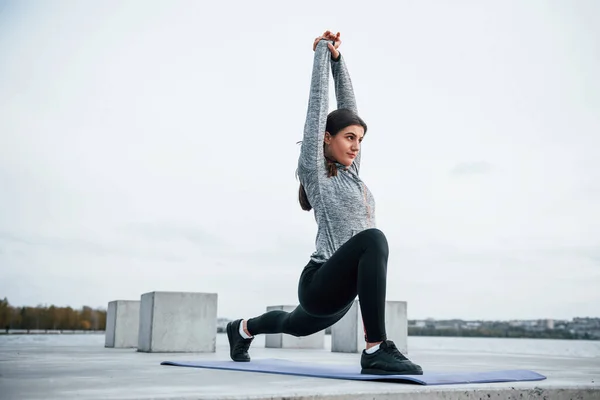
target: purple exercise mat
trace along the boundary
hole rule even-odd
[[[545,380],[546,377],[533,371],[520,369],[508,370],[461,372],[429,372],[425,371],[423,375],[364,375],[360,373],[360,367],[356,365],[317,364],[279,359],[259,359],[249,362],[217,361],[163,361],[161,365],[241,371],[293,375],[337,379],[371,381],[381,381],[403,383],[415,383],[423,385],[461,384],[470,383],[484,383]]]

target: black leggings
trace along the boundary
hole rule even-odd
[[[385,309],[387,264],[389,251],[386,237],[379,229],[368,229],[357,234],[340,247],[326,262],[321,264],[311,261],[304,269],[300,278],[298,292],[300,305],[290,313],[278,310],[268,312],[247,321],[247,328],[251,335],[264,334],[283,333],[295,336],[306,336],[320,331],[336,323],[347,313],[358,294],[367,342],[386,341],[385,320]]]

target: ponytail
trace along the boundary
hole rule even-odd
[[[299,189],[299,202],[302,209],[302,210],[307,211],[311,211],[312,207],[309,201],[306,193],[304,188],[302,184],[300,184]]]
[[[300,184],[299,189],[299,202],[302,210],[306,211],[310,211],[312,208],[305,190],[302,184]],[[335,162],[331,161],[329,158],[325,158],[328,179],[330,177],[337,176],[338,171]]]

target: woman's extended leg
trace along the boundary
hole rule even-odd
[[[307,336],[325,329],[333,325],[343,317],[351,307],[352,301],[347,306],[331,315],[316,316],[308,314],[301,305],[297,307],[291,312],[287,312],[279,310],[270,311],[258,317],[247,320],[247,331],[252,335],[274,333],[283,333],[298,337]]]
[[[235,361],[250,361],[248,350],[253,339],[253,335],[275,333],[283,333],[299,337],[313,334],[333,325],[345,315],[353,303],[351,301],[345,308],[332,315],[324,316],[314,316],[309,314],[300,306],[296,307],[294,311],[290,312],[275,310],[267,312],[257,317],[247,320],[246,329],[243,329],[244,320],[238,320],[228,323],[227,328],[227,332],[230,345],[230,357]],[[242,334],[242,328],[246,335],[251,335],[245,338]]]

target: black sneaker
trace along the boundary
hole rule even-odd
[[[381,343],[379,349],[371,354],[367,354],[363,349],[361,360],[362,374],[385,375],[422,375],[423,371],[421,367],[413,363],[402,354],[390,339]]]
[[[228,323],[226,329],[229,342],[230,346],[230,356],[233,361],[242,362],[246,362],[250,361],[250,357],[248,353],[248,350],[253,339],[254,338],[247,339],[243,338],[239,332],[239,326],[242,321],[243,320],[239,319]]]

